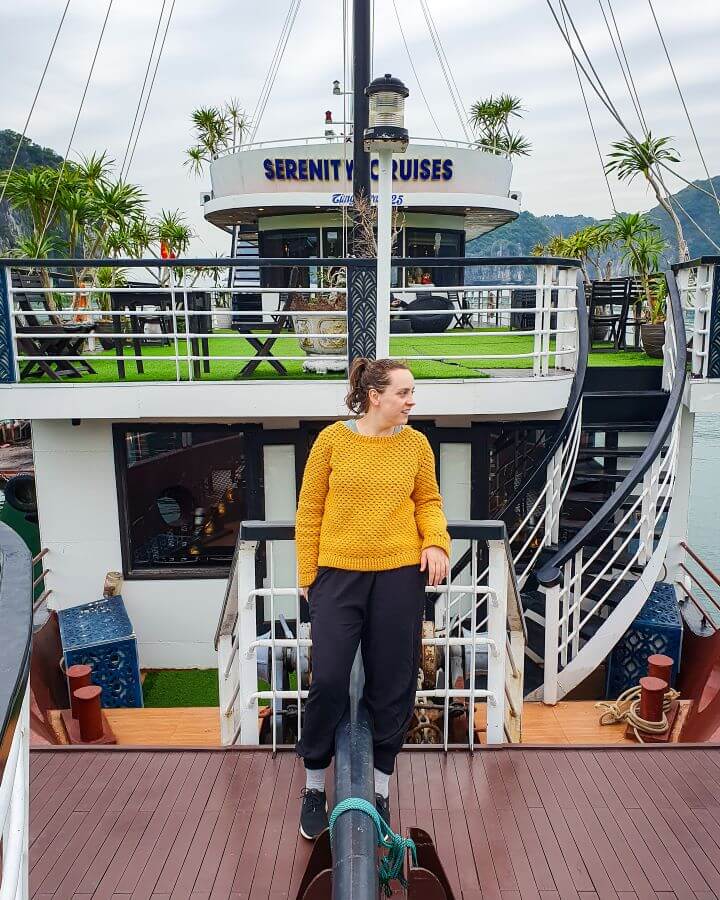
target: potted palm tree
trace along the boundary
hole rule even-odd
[[[643,348],[648,356],[655,358],[662,358],[665,339],[665,329],[667,298],[667,285],[663,274],[657,273],[650,280],[650,295],[644,306],[645,321],[641,324],[641,339]]]
[[[470,108],[470,123],[477,135],[475,144],[477,148],[489,153],[508,157],[530,155],[532,144],[521,133],[513,133],[510,128],[511,117],[521,118],[523,110],[520,98],[506,94],[502,94],[497,97],[490,96],[489,98],[476,101]]]
[[[642,307],[641,340],[646,353],[654,357],[661,357],[664,342],[666,301],[666,285],[664,275],[658,271],[662,255],[666,244],[659,227],[640,213],[619,214],[610,222],[609,229],[614,239],[620,247],[622,261],[627,264],[631,272],[639,279],[642,290]]]

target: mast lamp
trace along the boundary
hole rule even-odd
[[[404,115],[405,99],[410,93],[401,80],[388,73],[372,81],[365,90],[369,106],[368,120],[369,126],[364,132],[364,148],[366,152],[389,150],[400,154],[407,149],[409,139],[407,130],[404,126]]]

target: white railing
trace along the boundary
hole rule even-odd
[[[571,483],[577,459],[582,429],[582,401],[580,401],[567,435],[547,465],[545,481],[536,498],[522,519],[513,529],[509,539],[509,546],[519,589],[523,587],[541,552],[548,547],[558,543],[560,511]],[[449,630],[450,636],[460,630],[462,621],[468,614],[472,600],[469,594],[457,593],[450,602],[447,616],[436,617],[436,626],[442,634],[446,632],[445,623],[450,622]],[[481,615],[482,598],[475,601],[477,616]],[[489,576],[486,566],[478,577],[481,582]],[[480,619],[480,626],[485,625],[486,619]],[[528,612],[525,616],[532,617],[534,613]]]
[[[232,147],[217,155],[214,159],[218,159],[226,156],[251,150],[268,149],[287,146],[301,146],[322,143],[343,143],[350,132],[346,134],[341,131],[331,135],[325,134],[306,137],[296,137],[253,142]],[[440,147],[447,147],[473,149],[479,152],[487,152],[480,149],[476,143],[442,138],[429,138],[412,136],[410,140],[413,145],[432,145]],[[335,127],[340,127],[340,123],[331,123]]]
[[[458,309],[447,310],[447,314],[454,313],[457,318],[463,318],[479,330],[475,339],[479,349],[485,340],[499,338],[511,344],[522,334],[532,339],[532,348],[525,352],[489,353],[478,352],[459,354],[442,351],[442,360],[490,361],[495,360],[525,360],[535,376],[547,376],[552,368],[574,371],[577,365],[578,347],[577,298],[576,270],[547,265],[537,265],[537,281],[532,283],[496,284],[477,286],[457,285],[438,287],[421,285],[392,289],[391,294],[396,301],[408,296],[414,298],[427,294],[438,296],[455,294],[461,299]],[[404,335],[390,332],[391,351],[390,357],[408,360],[438,360],[438,353],[424,354],[393,353],[393,343],[402,340]],[[412,338],[445,339],[452,350],[451,338],[460,336],[465,343],[469,334],[460,330],[452,333],[412,332]],[[535,291],[535,306],[513,306],[515,291]],[[513,316],[532,316],[532,328],[520,331],[512,330]],[[441,317],[445,310],[412,310],[411,317]],[[404,308],[391,308],[390,317],[395,320],[406,318],[409,314]],[[553,314],[556,318],[555,327],[551,327]],[[492,331],[494,327],[502,330]]]
[[[221,737],[224,744],[258,744],[260,736],[259,703],[268,702],[272,749],[283,743],[283,718],[289,714],[296,722],[297,737],[302,733],[303,701],[307,698],[312,640],[309,625],[301,623],[300,597],[295,577],[281,577],[282,563],[287,561],[287,537],[265,540],[267,576],[262,587],[256,587],[255,557],[259,539],[243,538],[244,533],[272,534],[277,527],[291,535],[293,526],[270,523],[252,523],[243,527],[237,547],[216,639],[219,672]],[[490,540],[470,539],[473,555],[467,584],[450,584],[425,590],[438,596],[447,616],[455,594],[472,595],[477,601],[471,604],[467,632],[459,636],[439,635],[422,637],[423,647],[436,648],[437,668],[443,672],[442,684],[416,691],[419,704],[431,703],[443,719],[442,746],[448,748],[451,705],[463,705],[467,719],[467,745],[471,750],[475,744],[475,707],[481,701],[487,706],[487,743],[519,740],[522,714],[524,634],[519,592],[509,560],[503,523],[477,523],[482,529],[492,525],[497,537]],[[487,546],[490,561],[486,583],[480,584],[476,575],[479,546]],[[269,631],[258,636],[256,607],[262,603],[262,620],[269,622]],[[477,687],[477,676],[487,661],[487,687]],[[258,688],[258,677],[269,684],[268,690]],[[476,523],[466,523],[464,533],[471,533]],[[286,687],[294,672],[295,687]],[[487,612],[479,622],[480,604]],[[463,674],[462,687],[456,685]]]
[[[634,483],[632,469],[625,481],[633,486],[608,520],[599,523],[604,529],[593,528],[593,542],[585,544],[578,536],[576,549],[569,554],[560,552],[565,560],[547,575],[540,573],[541,589],[545,595],[544,685],[530,696],[553,705],[576,686],[601,663],[637,615],[659,576],[668,546],[670,530],[669,510],[677,468],[681,414],[681,393],[684,376],[685,345],[678,338],[675,303],[669,301],[667,308],[664,379],[669,390],[668,408],[657,429],[664,429],[665,416],[672,416],[664,446],[658,446],[650,464]],[[599,627],[586,641],[583,637],[583,629],[593,620]],[[636,465],[644,463],[642,456]]]
[[[709,378],[710,351],[713,286],[718,275],[716,262],[700,262],[683,265],[677,272],[677,280],[684,316],[692,346],[691,373],[693,378]]]
[[[287,362],[302,363],[303,371],[346,370],[348,355],[348,325],[346,309],[315,309],[312,305],[326,298],[347,298],[346,287],[271,288],[248,286],[214,289],[196,288],[189,268],[165,268],[161,284],[128,287],[74,286],[53,287],[14,285],[6,269],[16,381],[40,377],[61,381],[72,377],[78,383],[99,373],[106,380],[126,379],[126,365],[134,362],[139,374],[148,365],[148,380],[176,381],[219,380],[211,364],[233,362],[241,364],[239,372],[228,372],[227,379],[247,377],[264,361],[283,375]],[[537,264],[537,280],[527,284],[398,288],[392,291],[391,318],[409,320],[413,329],[427,316],[449,319],[447,330],[390,333],[391,356],[409,361],[463,362],[472,370],[487,365],[501,370],[504,365],[529,369],[534,377],[544,377],[556,370],[575,371],[578,357],[578,323],[576,269]],[[246,329],[213,329],[219,311],[208,300],[211,295],[262,295],[262,309],[227,311],[234,320],[254,322]],[[416,309],[405,301],[428,293],[447,300],[447,309]],[[535,304],[526,307],[513,304],[518,290],[534,292]],[[280,295],[308,299],[307,309],[290,309]],[[406,352],[414,339],[433,342],[424,353]],[[513,330],[517,316],[526,316],[527,329]],[[330,264],[313,267],[321,271],[332,268]],[[112,345],[103,350],[101,341]],[[111,323],[100,328],[100,320]]]
[[[28,878],[29,812],[29,687],[24,699],[0,782],[0,833],[2,837],[0,860],[0,900],[25,900],[29,897]]]

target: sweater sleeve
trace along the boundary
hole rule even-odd
[[[450,539],[447,529],[447,522],[442,509],[442,499],[436,479],[434,454],[427,439],[423,437],[419,468],[416,477],[412,498],[415,504],[415,518],[419,532],[422,538],[422,550],[432,546],[440,547],[450,556]]]
[[[295,530],[298,573],[298,583],[300,587],[307,587],[314,581],[317,574],[320,534],[329,482],[331,443],[326,432],[320,432],[312,447],[305,467],[296,516],[296,526]]]

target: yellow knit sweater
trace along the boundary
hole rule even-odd
[[[318,435],[306,464],[296,518],[296,539],[299,585],[305,587],[315,581],[318,565],[357,571],[380,571],[419,563],[422,549],[436,545],[450,554],[450,541],[435,473],[433,452],[425,436],[408,426],[391,436],[366,436],[351,430],[342,422],[334,422]]]

